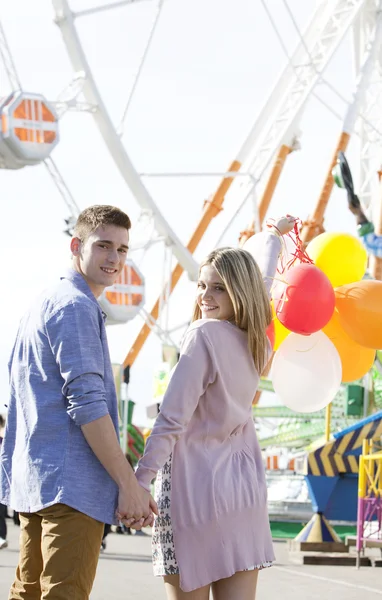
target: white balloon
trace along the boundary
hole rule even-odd
[[[272,379],[274,390],[281,400],[288,408],[301,413],[310,413],[320,410],[328,405],[333,399],[340,387],[342,378],[342,368],[340,356],[333,343],[323,332],[319,331],[309,336],[303,336],[292,333],[284,340],[275,354],[272,367]]]
[[[261,259],[264,251],[266,240],[269,235],[266,232],[262,231],[257,233],[249,238],[243,245],[243,249],[251,253],[253,257],[258,263]]]
[[[255,260],[260,260],[264,251],[265,246],[270,232],[265,230],[255,234],[252,236],[244,243],[243,248],[244,249],[251,253]],[[280,262],[284,262],[284,267],[289,261],[293,259],[296,250],[296,246],[293,241],[287,234],[282,237],[282,244]]]

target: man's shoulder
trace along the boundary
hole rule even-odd
[[[84,311],[97,314],[97,303],[90,298],[70,281],[66,279],[62,279],[61,281],[47,288],[40,297],[40,302],[48,319],[59,313],[63,314],[75,311]]]

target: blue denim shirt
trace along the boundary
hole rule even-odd
[[[0,501],[20,512],[35,512],[56,503],[64,503],[102,522],[114,523],[118,491],[117,486],[93,453],[82,432],[81,426],[110,413],[118,436],[118,414],[117,401],[103,315],[98,303],[83,277],[71,269],[58,284],[44,292],[34,303],[21,321],[9,364],[10,386],[10,398],[4,440],[2,445],[0,471]]]

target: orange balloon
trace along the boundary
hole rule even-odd
[[[382,282],[373,280],[363,280],[358,282],[341,286],[335,290],[336,300],[336,305],[339,315],[340,324],[348,335],[357,343],[368,348],[378,349],[382,347]]]
[[[374,363],[375,355],[375,350],[357,344],[344,330],[341,325],[338,311],[336,309],[330,321],[322,330],[330,339],[338,351],[342,365],[342,383],[349,382],[362,378],[368,372]]]
[[[275,341],[273,349],[274,353],[276,351],[287,336],[291,333],[279,320],[276,315],[273,302],[272,300],[271,304],[273,319],[275,335]]]

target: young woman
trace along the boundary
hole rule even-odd
[[[193,321],[184,338],[179,361],[174,371],[157,419],[136,473],[139,483],[147,489],[159,470],[156,485],[159,513],[153,531],[153,550],[154,574],[164,577],[168,600],[208,600],[211,586],[214,600],[251,600],[255,598],[258,570],[271,565],[274,558],[267,509],[267,495],[264,468],[252,418],[251,410],[260,375],[270,358],[271,350],[265,331],[272,318],[268,294],[275,274],[278,257],[281,247],[280,236],[294,228],[294,217],[284,217],[270,227],[262,258],[264,266],[263,278],[253,257],[244,249],[224,248],[213,251],[201,265]]]

